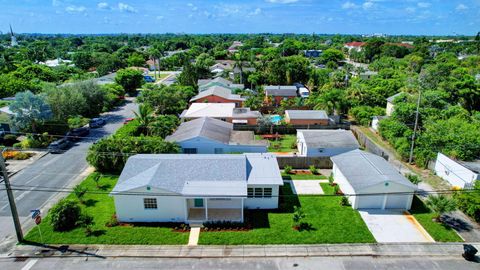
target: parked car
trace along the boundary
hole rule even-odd
[[[94,118],[90,120],[89,125],[90,128],[98,128],[106,124],[106,123],[105,119],[101,118]]]
[[[145,82],[151,83],[155,82],[155,79],[152,77],[148,75],[145,75],[144,78]]]
[[[67,137],[69,141],[77,141],[84,137],[88,135],[90,131],[90,128],[88,127],[83,127],[79,128],[73,129],[65,135]]]
[[[70,146],[70,141],[65,138],[62,138],[58,140],[51,143],[47,148],[50,153],[61,153],[65,150]]]
[[[124,124],[126,124],[134,120],[134,118],[126,118],[123,123]]]

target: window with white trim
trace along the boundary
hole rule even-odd
[[[254,196],[254,188],[247,188],[247,197],[249,198],[253,198]]]
[[[157,199],[155,198],[144,198],[144,209],[157,209]]]
[[[271,198],[272,196],[272,188],[264,188],[263,191],[263,197],[266,198]]]
[[[272,188],[247,188],[247,198],[271,198],[272,196]]]

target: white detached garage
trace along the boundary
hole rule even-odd
[[[349,201],[354,209],[410,209],[412,204],[413,194],[417,189],[417,186],[413,184],[407,179],[393,168],[386,160],[379,156],[359,150],[355,150],[332,157],[333,167],[332,171],[334,179],[344,194],[349,195]]]

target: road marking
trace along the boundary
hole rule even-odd
[[[34,260],[30,260],[21,270],[29,270],[35,265],[38,260],[39,259],[32,259]]]

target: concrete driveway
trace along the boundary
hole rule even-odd
[[[319,195],[324,194],[323,190],[319,184],[323,181],[321,180],[291,180],[290,182],[293,193],[299,195]]]
[[[387,210],[367,209],[359,210],[360,215],[375,238],[377,242],[381,243],[394,242],[434,242],[433,238],[428,234],[425,230],[412,215],[406,213],[402,210]]]

